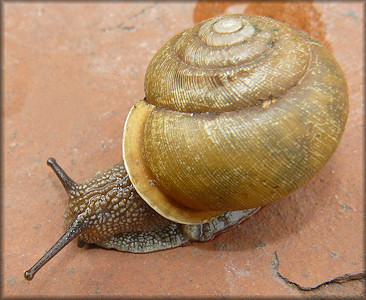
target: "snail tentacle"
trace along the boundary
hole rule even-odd
[[[49,165],[57,176],[67,192],[69,193],[71,190],[75,190],[78,185],[76,182],[71,179],[68,175],[58,164],[55,159],[55,158],[52,157],[47,160],[47,165]]]
[[[81,214],[72,224],[63,236],[54,244],[50,250],[48,250],[40,260],[28,270],[24,274],[25,279],[29,281],[33,279],[35,274],[50,260],[61,250],[74,239],[84,230],[86,229],[86,224],[83,216]]]

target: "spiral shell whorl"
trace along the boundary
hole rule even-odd
[[[238,15],[231,15],[212,19],[201,23],[171,39],[154,57],[147,71],[145,81],[145,89],[147,101],[152,104],[178,111],[192,113],[232,111],[262,104],[265,100],[279,97],[299,82],[306,72],[310,61],[309,48],[299,32],[269,18]],[[269,81],[267,73],[273,74]],[[280,32],[282,39],[277,39]]]
[[[142,198],[161,215],[179,223],[195,224],[205,222],[225,211],[246,209],[262,206],[289,194],[314,176],[327,162],[337,147],[343,132],[348,112],[348,98],[345,78],[335,59],[324,47],[305,33],[274,20],[259,16],[231,15],[207,20],[176,36],[165,44],[153,59],[148,69],[145,82],[146,98],[135,105],[131,110],[125,125],[124,142],[124,158],[131,181]]]

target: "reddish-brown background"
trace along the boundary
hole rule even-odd
[[[206,2],[78,3],[4,3],[4,53],[3,152],[4,156],[3,183],[3,296],[67,296],[109,295],[128,296],[189,295],[193,296],[268,295],[359,295],[364,292],[363,240],[364,211],[363,202],[363,133],[362,47],[363,3],[322,2],[314,3],[250,3],[210,1]],[[268,15],[309,32],[333,52],[347,76],[350,96],[350,115],[343,139],[333,158],[311,182],[291,195],[264,208],[252,218],[207,243],[196,243],[172,250],[140,255],[97,249],[79,249],[74,241],[40,271],[32,282],[24,281],[23,274],[64,232],[63,218],[66,196],[58,180],[44,162],[53,155],[75,180],[80,181],[92,176],[97,169],[106,169],[121,159],[122,127],[130,107],[144,96],[143,83],[146,68],[153,55],[162,44],[175,34],[208,17],[232,12]]]

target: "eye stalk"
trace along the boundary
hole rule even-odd
[[[50,166],[57,176],[61,182],[65,189],[68,193],[76,188],[78,184],[70,178],[67,174],[58,164],[55,159],[55,158],[52,157],[47,160],[47,165]]]
[[[31,281],[36,273],[50,260],[61,250],[82,232],[86,228],[83,216],[79,215],[64,235],[53,245],[51,249],[46,252],[46,253],[37,263],[24,273],[25,280]]]
[[[84,215],[80,214],[72,224],[66,232],[38,262],[23,274],[26,280],[31,281],[36,273],[51,259],[61,250],[74,239],[83,231],[86,229],[86,225]],[[59,166],[54,158],[48,158],[47,163],[52,169],[55,173],[63,185],[65,189],[68,193],[74,189],[79,185],[72,180],[60,166]]]

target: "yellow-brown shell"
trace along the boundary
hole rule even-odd
[[[140,195],[149,205],[166,218],[181,223],[195,224],[205,222],[224,211],[248,209],[265,205],[286,195],[302,185],[317,173],[329,159],[335,150],[343,132],[348,112],[348,99],[346,82],[343,73],[333,57],[321,44],[303,32],[266,17],[235,14],[217,17],[198,24],[168,41],[153,58],[148,68],[145,80],[146,98],[137,103],[131,110],[125,125],[123,147],[124,159],[131,181]]]

